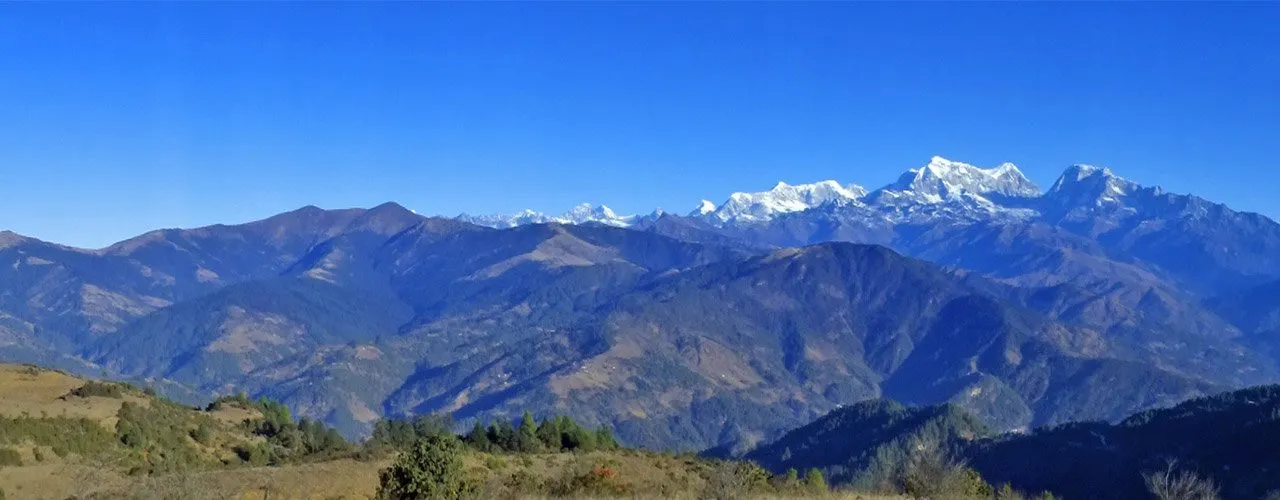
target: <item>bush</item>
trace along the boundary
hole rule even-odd
[[[977,472],[952,456],[937,439],[925,438],[912,439],[907,459],[898,472],[902,490],[908,495],[917,498],[931,498],[963,496],[992,497],[995,493],[994,488],[985,482]]]
[[[6,448],[4,449],[0,449],[0,467],[9,466],[19,466],[23,465],[20,455],[17,451]]]
[[[765,491],[769,489],[769,474],[753,462],[724,461],[716,465],[706,479],[707,483],[706,488],[702,493],[701,498],[716,500],[729,500],[742,498]]]
[[[1025,496],[1021,493],[1017,491],[1008,483],[1004,483],[997,489],[996,489],[994,497],[997,500],[1025,500]]]
[[[46,458],[40,447],[32,447],[33,458],[38,462],[43,462]]]
[[[505,460],[498,456],[488,456],[485,460],[486,467],[493,471],[500,471],[506,468],[507,464]]]
[[[72,452],[88,457],[94,457],[114,448],[116,437],[97,422],[88,419],[59,417],[43,418],[22,417],[10,418],[0,416],[0,446],[26,444],[51,447],[61,458]]]
[[[264,446],[251,444],[242,444],[236,446],[233,450],[242,461],[256,467],[267,465],[270,460],[269,455]]]
[[[212,432],[208,425],[202,422],[194,429],[190,433],[192,439],[201,444],[208,445],[212,438]]]
[[[567,497],[582,497],[620,496],[628,493],[626,486],[618,481],[618,471],[609,465],[595,464],[587,471],[580,473],[571,473],[561,479],[550,491],[552,496]]]
[[[89,381],[80,387],[69,391],[71,395],[83,398],[96,396],[101,397],[115,398],[118,399],[122,397],[123,393],[121,389],[118,385],[93,381]]]
[[[463,475],[462,445],[454,435],[430,435],[421,439],[407,452],[403,454],[389,467],[381,471],[377,498],[384,500],[419,499],[458,499],[469,495],[473,488]]]
[[[117,422],[117,433],[121,443],[131,448],[140,449],[146,446],[146,441],[141,427],[135,423],[127,420],[122,419]]]
[[[1169,461],[1164,470],[1144,473],[1143,478],[1149,492],[1159,500],[1217,500],[1219,496],[1218,488],[1211,479],[1201,477],[1193,472],[1184,470],[1180,471],[1177,470],[1175,461]]]
[[[794,492],[798,490],[801,485],[797,469],[793,468],[788,468],[783,476],[775,476],[772,481],[774,488],[782,492]]]
[[[820,493],[827,493],[829,488],[821,471],[815,468],[811,468],[806,474],[804,482],[805,488],[811,492]]]
[[[247,409],[255,408],[254,402],[242,391],[234,395],[223,396],[216,399],[207,405],[206,411],[216,411],[221,409],[226,406],[237,407]]]

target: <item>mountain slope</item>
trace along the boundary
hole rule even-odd
[[[1175,460],[1180,468],[1197,471],[1217,481],[1225,498],[1255,499],[1280,488],[1280,460],[1274,452],[1280,444],[1280,386],[1262,386],[1193,400],[1168,408],[1138,413],[1116,425],[1100,423],[1081,423],[1037,430],[1026,436],[1011,435],[977,442],[966,452],[971,464],[993,483],[1008,482],[1022,489],[1034,490],[1052,485],[1054,491],[1070,498],[1134,498],[1143,495],[1141,472],[1164,469],[1168,460]]]
[[[1005,428],[1074,417],[1117,418],[1150,405],[1182,399],[1210,388],[1209,384],[1137,363],[1114,360],[1092,347],[1097,334],[1068,328],[966,288],[957,278],[926,263],[902,257],[882,247],[826,244],[693,268],[652,283],[619,299],[600,320],[604,337],[591,337],[600,347],[583,358],[567,357],[565,366],[545,365],[546,379],[521,391],[541,394],[547,404],[569,409],[588,420],[614,418],[621,437],[637,444],[660,446],[679,441],[711,446],[739,441],[749,445],[837,406],[887,394],[905,396],[918,403],[957,402]],[[1133,388],[1083,402],[1085,392],[1118,377]]]
[[[1179,470],[1192,470],[1217,482],[1225,499],[1259,499],[1280,488],[1280,460],[1274,451],[1280,444],[1280,386],[1261,386],[1194,399],[1174,406],[1137,413],[1117,423],[1079,422],[1037,429],[1025,434],[984,435],[983,426],[964,410],[954,406],[906,407],[891,401],[870,401],[835,410],[745,454],[776,473],[791,468],[819,467],[837,484],[849,483],[866,488],[885,478],[886,470],[911,452],[906,446],[918,438],[942,443],[992,484],[1010,484],[1020,491],[1050,491],[1068,498],[1122,499],[1148,497],[1141,474],[1151,471],[1163,471],[1171,459]]]
[[[212,292],[232,284],[274,276],[289,268],[315,246],[342,234],[374,234],[386,238],[414,224],[422,218],[394,203],[372,208],[325,211],[312,206],[247,224],[232,226],[216,225],[197,229],[156,231],[98,250],[75,249],[11,235],[0,248],[0,279],[6,293],[0,293],[0,313],[40,327],[39,341],[57,350],[69,350],[111,333],[133,320],[165,306]]]
[[[751,450],[743,458],[754,461],[777,474],[790,469],[803,470],[819,468],[829,480],[837,484],[853,484],[867,489],[878,486],[877,482],[887,477],[890,468],[908,454],[914,440],[935,440],[944,444],[984,437],[988,432],[984,425],[969,413],[953,405],[909,408],[890,400],[871,400],[836,409],[812,422],[789,432],[777,440]]]
[[[155,311],[134,321],[83,351],[88,358],[126,377],[165,378],[201,394],[223,394],[238,390],[270,395],[293,405],[302,414],[331,421],[352,434],[364,433],[379,415],[439,410],[437,391],[450,391],[463,382],[474,383],[479,371],[507,349],[522,363],[534,363],[521,352],[525,343],[544,333],[581,323],[602,305],[652,275],[724,259],[737,251],[683,242],[653,234],[600,226],[533,225],[498,231],[446,219],[426,219],[388,238],[365,231],[345,232],[316,246],[279,276],[245,282]]]

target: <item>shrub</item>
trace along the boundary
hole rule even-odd
[[[819,469],[814,468],[810,468],[806,474],[804,482],[805,488],[812,492],[825,493],[829,491],[829,489],[824,477]]]
[[[398,457],[392,465],[381,471],[377,498],[385,500],[418,499],[458,499],[469,495],[473,488],[463,475],[463,464],[461,456],[461,444],[454,435],[430,435],[421,439],[407,452]]]
[[[242,461],[256,467],[266,465],[269,461],[269,455],[264,446],[252,444],[242,444],[236,446],[233,450]]]
[[[121,443],[129,447],[138,449],[142,448],[147,444],[141,428],[136,423],[122,419],[117,422],[117,434]]]
[[[83,398],[91,397],[95,396],[102,397],[114,398],[118,399],[122,397],[123,393],[121,389],[118,385],[94,381],[90,381],[79,387],[70,391],[71,395]]]
[[[43,462],[46,458],[40,447],[37,446],[32,448],[32,454],[34,459],[38,462]]]
[[[1175,461],[1168,461],[1164,470],[1144,473],[1143,478],[1149,492],[1159,500],[1217,500],[1219,496],[1218,488],[1211,479],[1201,477],[1193,472],[1185,470],[1177,470]]]
[[[1008,483],[1003,483],[995,492],[994,498],[997,500],[1023,500],[1026,498],[1021,493],[1017,491]]]
[[[485,460],[485,464],[488,469],[495,471],[500,471],[506,468],[507,464],[505,460],[498,456],[488,456]]]
[[[255,408],[254,403],[244,392],[240,392],[234,395],[223,396],[216,399],[207,405],[206,411],[216,411],[221,409],[225,406],[233,406],[248,409]]]
[[[201,444],[209,444],[212,438],[212,431],[206,423],[202,422],[194,429],[190,433],[192,439]]]
[[[23,465],[20,455],[17,451],[6,448],[4,449],[0,449],[0,467],[9,466],[19,466]]]
[[[617,469],[608,465],[596,464],[586,471],[581,473],[571,473],[561,479],[551,490],[552,496],[585,496],[589,497],[604,496],[619,496],[628,493],[626,486],[619,482]]]
[[[0,416],[0,446],[5,445],[31,444],[37,446],[48,446],[54,449],[55,454],[61,452],[60,457],[66,456],[70,451],[86,457],[92,457],[114,448],[116,437],[97,422],[88,419],[59,417],[45,418],[19,417],[11,418]]]
[[[505,481],[505,489],[509,492],[516,492],[521,495],[535,496],[543,493],[548,489],[543,478],[525,469],[519,469]]]
[[[912,440],[907,458],[898,473],[902,490],[910,496],[917,498],[931,498],[961,496],[991,497],[995,493],[993,488],[983,480],[979,474],[951,455],[943,446],[939,440],[932,438],[917,438]]]
[[[726,500],[743,498],[769,489],[769,474],[753,462],[723,461],[714,466],[706,480],[706,487],[700,498],[718,500]]]
[[[797,470],[793,468],[788,468],[783,476],[776,476],[772,479],[773,485],[777,490],[785,492],[793,492],[799,489],[800,484],[799,474]]]

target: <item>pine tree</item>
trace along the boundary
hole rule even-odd
[[[563,430],[561,417],[544,419],[537,429],[537,437],[542,444],[548,451],[555,452],[560,451],[563,446],[562,437]]]
[[[465,437],[465,441],[476,450],[486,452],[491,451],[493,446],[487,431],[477,419],[472,429]]]
[[[520,425],[517,431],[517,450],[524,453],[540,452],[542,448],[542,444],[539,439],[537,433],[537,426],[530,412],[524,412]]]
[[[597,449],[608,450],[616,449],[618,445],[614,437],[610,428],[606,426],[602,426],[596,431],[595,442]]]
[[[510,452],[517,451],[515,431],[510,421],[504,418],[500,418],[491,425],[489,431],[489,437],[495,447],[501,450]]]

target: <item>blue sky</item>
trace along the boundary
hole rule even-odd
[[[687,211],[702,197],[721,202],[731,191],[767,189],[779,180],[795,183],[832,178],[876,188],[936,154],[981,165],[1013,161],[1044,188],[1070,163],[1103,164],[1132,179],[1228,203],[1236,208],[1280,216],[1278,148],[1280,132],[1280,4],[1098,3],[1072,4],[954,3],[786,4],[744,3],[256,4],[7,3],[0,11],[0,228],[71,245],[97,247],[150,229],[248,221],[308,204],[331,208],[374,205],[391,199],[423,213],[502,212],[528,207],[556,213],[582,201],[604,202],[621,212]]]

